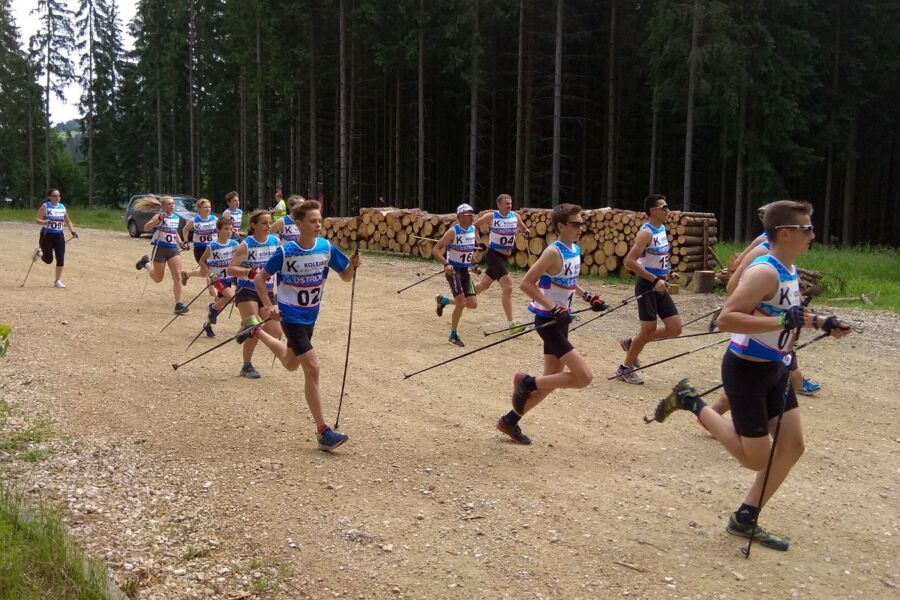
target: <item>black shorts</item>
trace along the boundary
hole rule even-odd
[[[550,355],[560,358],[574,349],[574,347],[568,339],[568,334],[569,324],[562,325],[556,324],[543,327],[540,326],[554,321],[553,319],[542,317],[536,315],[534,321],[536,327],[541,327],[536,331],[543,341],[543,354]]]
[[[722,361],[721,372],[725,392],[729,400],[735,430],[741,437],[756,438],[768,435],[768,421],[779,416],[784,400],[784,413],[798,407],[797,397],[789,382],[788,368],[780,361],[757,362],[741,358],[730,351],[726,351]]]
[[[508,275],[507,262],[509,257],[494,249],[489,248],[486,253],[485,260],[487,267],[486,272],[487,276],[496,281],[507,275]]]
[[[199,263],[201,258],[206,251],[206,247],[201,247],[193,246],[193,255],[196,262]]]
[[[53,261],[54,255],[56,260],[56,265],[60,267],[64,266],[65,252],[66,243],[64,234],[61,233],[57,234],[45,233],[40,236],[39,243],[42,254],[42,259],[44,263],[49,264]]]
[[[639,319],[642,321],[650,321],[654,322],[658,319],[666,319],[679,314],[673,300],[668,292],[652,292],[642,297],[637,300]],[[635,295],[637,296],[644,293],[653,288],[655,284],[639,276],[635,286]]]
[[[236,293],[234,302],[237,304],[250,301],[260,304],[259,298],[255,289],[251,288],[239,288]],[[276,300],[272,291],[269,291],[269,297],[272,304],[276,304]]]
[[[451,291],[451,297],[455,297],[462,294],[466,297],[472,297],[476,295],[473,281],[471,280],[470,273],[468,269],[453,268],[453,272],[445,275],[448,281]]]
[[[305,353],[313,349],[311,342],[314,330],[314,325],[297,324],[282,322],[281,325],[287,341],[288,346],[296,356],[300,356]]]
[[[790,352],[791,360],[789,367],[788,365],[788,370],[791,372],[795,371],[798,369],[798,365],[797,361],[796,352]]]
[[[153,262],[160,263],[167,263],[172,258],[179,256],[179,248],[175,248],[163,247],[157,246],[153,254]]]

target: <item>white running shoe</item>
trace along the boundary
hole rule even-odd
[[[64,288],[66,287],[62,281],[60,280],[56,280],[54,284],[54,287],[57,288]]]

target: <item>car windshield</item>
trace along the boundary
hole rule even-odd
[[[172,196],[176,206],[176,211],[186,211],[191,212],[195,211],[196,199],[192,197],[184,196]]]

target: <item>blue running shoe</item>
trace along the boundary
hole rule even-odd
[[[449,298],[442,295],[438,295],[435,297],[436,305],[436,313],[438,317],[442,316],[444,308],[449,304]]]
[[[347,435],[333,430],[328,426],[321,434],[317,434],[318,448],[323,451],[330,451],[344,444],[349,438]]]
[[[208,319],[209,324],[216,324],[217,320],[218,311],[214,307],[214,303],[208,303]]]
[[[821,390],[821,384],[814,382],[809,379],[804,378],[800,387],[799,393],[803,395],[810,396]]]

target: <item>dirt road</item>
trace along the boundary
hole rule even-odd
[[[178,371],[171,368],[204,319],[199,303],[162,334],[157,333],[171,316],[171,284],[150,284],[140,315],[137,304],[142,280],[133,263],[150,245],[118,233],[85,230],[69,247],[64,290],[53,289],[51,269],[38,262],[25,288],[19,287],[37,238],[37,227],[5,223],[0,224],[0,320],[14,326],[10,355],[0,363],[0,395],[13,409],[2,434],[47,419],[53,431],[46,459],[33,465],[0,450],[1,471],[31,496],[62,505],[72,533],[140,598],[686,598],[896,598],[900,584],[898,357],[900,319],[883,313],[855,312],[868,329],[843,341],[825,340],[803,352],[799,364],[824,387],[816,397],[800,399],[808,450],[761,518],[763,525],[793,539],[787,554],[756,547],[749,561],[738,554],[742,541],[723,532],[728,515],[740,503],[751,476],[684,413],[667,423],[644,425],[642,419],[682,376],[690,376],[699,389],[718,382],[721,346],[645,371],[646,386],[605,381],[622,357],[616,340],[637,329],[636,309],[629,307],[571,334],[596,374],[587,390],[557,392],[521,423],[535,444],[515,447],[493,425],[508,408],[512,374],[518,370],[537,373],[541,366],[540,344],[533,334],[405,381],[401,374],[462,352],[446,343],[450,317],[435,317],[433,297],[447,286],[440,277],[399,295],[394,292],[434,265],[367,255],[358,277],[351,363],[340,427],[352,440],[333,455],[318,452],[303,395],[303,374],[271,366],[271,354],[260,346],[255,361],[263,379],[239,379],[240,349],[235,343]],[[330,420],[337,408],[351,286],[331,277],[313,341],[322,363],[322,393]],[[504,326],[497,285],[464,317],[459,333],[471,349],[485,342],[481,331]],[[645,362],[709,343],[713,337],[655,343],[642,356]],[[721,299],[684,293],[675,298],[685,319],[708,311]],[[590,283],[612,303],[631,295],[630,288]],[[237,314],[216,327],[221,339],[237,330]],[[203,336],[190,352],[213,345]],[[516,290],[517,311],[526,303]],[[200,290],[192,279],[188,298]],[[687,329],[702,332],[704,321]]]

